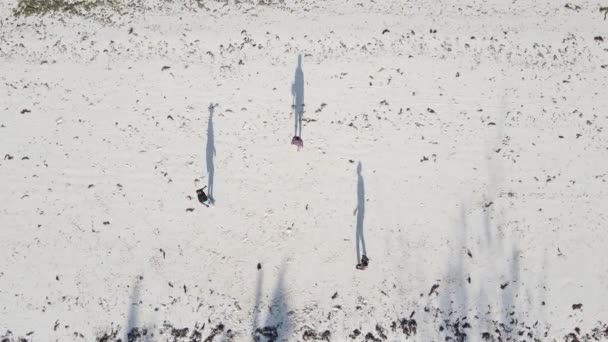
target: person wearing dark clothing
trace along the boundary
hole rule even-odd
[[[360,270],[365,270],[369,264],[369,260],[367,256],[366,255],[362,255],[360,263],[356,265],[356,268]]]
[[[204,190],[208,187],[206,186],[203,187],[203,188],[196,190],[198,199],[200,203],[208,207],[209,207],[209,197],[205,194]]]
[[[296,136],[295,135],[292,139],[292,140],[291,144],[297,146],[297,149],[298,151],[303,148],[303,141],[300,137]]]
[[[291,89],[295,119],[294,136],[292,140],[292,144],[297,146],[299,151],[303,147],[302,132],[302,120],[304,109],[304,74],[302,68],[302,57],[300,54],[298,57],[298,64],[295,72],[294,79]]]

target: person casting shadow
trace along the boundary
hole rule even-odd
[[[364,235],[363,230],[364,229],[363,224],[365,212],[365,197],[364,180],[362,174],[362,166],[361,162],[358,162],[357,171],[358,178],[357,189],[358,204],[353,213],[353,215],[357,214],[356,235],[356,244],[357,262],[356,269],[364,270],[368,266],[369,262],[366,251]]]
[[[141,282],[139,276],[134,283],[132,289],[131,295],[129,301],[129,307],[128,312],[127,321],[124,333],[125,341],[132,341],[135,336],[139,334],[138,327],[137,327],[139,323],[138,318],[139,305],[140,297],[140,290]]]
[[[213,190],[214,182],[214,175],[215,171],[214,166],[214,156],[216,155],[216,151],[214,143],[213,115],[215,106],[211,102],[208,108],[209,112],[208,125],[207,135],[206,154],[206,164],[208,176],[208,194],[209,202],[211,203],[215,202]]]
[[[294,117],[295,121],[294,130],[294,136],[291,143],[297,146],[299,151],[303,146],[302,133],[302,120],[304,109],[304,74],[302,68],[302,57],[301,53],[298,57],[298,64],[295,71],[294,81],[291,88],[292,96],[292,106],[294,110]]]

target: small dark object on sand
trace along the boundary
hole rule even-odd
[[[294,136],[292,139],[291,143],[292,145],[296,145],[298,147],[298,151],[303,148],[303,140],[298,136]]]
[[[257,266],[257,270],[261,270],[262,266],[261,263],[258,263]]]
[[[273,326],[267,326],[263,328],[257,328],[254,333],[261,335],[265,337],[270,341],[274,341],[278,338],[278,334],[277,327]],[[258,338],[260,337],[256,336],[254,336]]]
[[[196,190],[199,202],[204,205],[208,207],[209,207],[208,200],[209,202],[209,197],[205,194],[204,189],[208,187],[206,186],[202,188],[197,190]]]
[[[368,267],[369,263],[369,259],[366,255],[362,255],[361,259],[361,263],[356,265],[356,268],[360,270],[364,270]]]

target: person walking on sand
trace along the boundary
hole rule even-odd
[[[356,231],[356,242],[357,262],[356,268],[360,270],[365,270],[369,264],[369,259],[367,255],[363,229],[364,231],[365,202],[365,192],[364,181],[362,173],[362,165],[360,161],[357,166],[357,174],[358,178],[357,187],[357,193],[358,203],[353,213],[353,214],[357,216]]]
[[[303,147],[303,140],[298,136],[294,136],[292,139],[292,140],[291,144],[297,146],[297,150],[300,151]]]
[[[203,187],[203,188],[196,190],[199,202],[207,207],[209,207],[210,202],[209,197],[205,194],[204,190],[208,187],[206,186]]]
[[[291,143],[298,147],[298,151],[303,148],[302,131],[302,120],[304,109],[304,74],[302,68],[302,56],[301,53],[298,57],[298,64],[295,73],[294,77],[294,81],[291,88],[292,98],[292,106],[294,110],[295,118],[294,132],[294,136]]]
[[[356,265],[356,268],[360,270],[364,270],[368,267],[369,263],[369,260],[367,256],[366,255],[362,255],[360,263]]]

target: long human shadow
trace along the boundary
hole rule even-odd
[[[292,84],[291,93],[292,91],[292,104],[294,111],[294,118],[295,122],[294,129],[294,136],[302,138],[302,119],[304,111],[304,75],[302,67],[302,57],[301,53],[298,57],[298,62],[295,72],[294,81]]]
[[[215,172],[214,161],[214,157],[216,153],[214,138],[213,117],[215,107],[211,102],[208,107],[209,113],[207,133],[206,154],[206,163],[208,178],[208,196],[211,203],[215,202],[214,193],[214,178]]]
[[[360,265],[362,261],[362,257],[367,255],[364,236],[364,228],[365,204],[365,196],[364,179],[362,173],[362,165],[359,160],[357,167],[357,176],[358,180],[357,185],[357,193],[358,203],[355,209],[353,214],[356,214],[357,218],[356,227],[356,245],[357,265]]]
[[[447,277],[452,280],[445,283],[448,287],[441,291],[441,302],[440,313],[442,326],[439,330],[446,340],[461,342],[471,340],[506,341],[514,341],[524,334],[532,340],[534,335],[540,336],[547,331],[542,322],[525,321],[529,318],[529,310],[516,306],[538,301],[534,287],[524,286],[520,274],[521,269],[520,258],[523,251],[518,247],[519,243],[516,235],[507,230],[505,222],[509,206],[498,204],[504,171],[500,158],[494,156],[498,151],[504,135],[503,118],[498,117],[497,132],[493,149],[488,148],[486,156],[488,172],[484,200],[480,208],[473,211],[482,210],[482,227],[470,229],[464,204],[461,205],[460,218],[461,227],[455,231],[460,240],[447,259]],[[473,279],[466,271],[474,260],[490,260],[490,266],[484,274],[475,274],[486,279]],[[475,330],[482,335],[473,337],[465,324],[470,327],[467,317],[477,317]],[[474,240],[468,240],[469,231],[473,234]],[[536,272],[542,275],[544,267]],[[542,286],[541,281],[536,288]],[[476,246],[473,241],[478,241]]]
[[[293,327],[293,323],[290,317],[290,310],[284,282],[285,276],[285,265],[283,265],[280,270],[270,303],[268,307],[269,311],[262,326],[258,326],[260,299],[263,273],[259,272],[256,289],[255,311],[254,314],[253,339],[255,342],[262,341],[263,336],[267,342],[274,342],[280,340],[284,340],[284,337],[291,334]]]
[[[455,240],[458,240],[457,248],[451,248],[447,262],[447,271],[446,276],[453,279],[453,285],[448,288],[450,281],[442,285],[443,289],[439,291],[440,295],[440,315],[442,327],[445,326],[446,330],[439,330],[451,340],[459,342],[463,342],[470,338],[468,331],[460,326],[461,321],[465,323],[469,308],[469,289],[471,278],[467,273],[465,268],[464,249],[469,256],[474,254],[467,248],[469,226],[467,222],[465,203],[460,204],[460,217],[455,230],[456,236]]]
[[[260,312],[261,296],[262,289],[263,283],[263,270],[259,270],[257,274],[255,295],[253,311],[252,334],[254,342],[259,340],[256,330],[258,329]]]
[[[134,341],[136,337],[140,337],[140,333],[138,327],[138,308],[139,302],[141,281],[138,276],[135,281],[133,285],[132,291],[129,300],[129,307],[128,312],[127,321],[124,333],[124,341]]]

